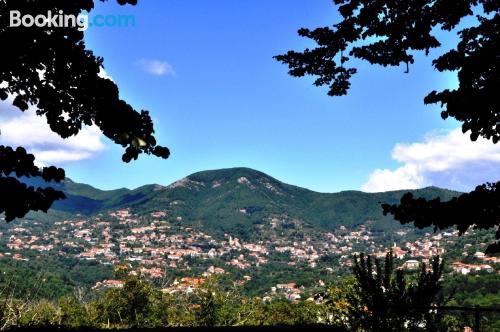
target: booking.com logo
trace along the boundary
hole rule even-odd
[[[76,28],[80,31],[85,31],[90,27],[135,27],[135,15],[97,15],[89,17],[87,14],[72,15],[64,14],[62,10],[55,13],[48,11],[46,15],[40,14],[35,16],[31,15],[22,15],[21,11],[13,10],[10,13],[10,27],[32,27],[34,26],[42,28],[57,28],[61,27],[68,28]]]

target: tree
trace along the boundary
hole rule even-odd
[[[391,251],[386,256],[383,266],[376,258],[374,264],[370,256],[366,257],[362,254],[356,258],[353,270],[356,281],[354,293],[349,295],[351,327],[358,324],[366,331],[404,331],[408,326],[411,330],[423,325],[431,332],[439,322],[436,315],[429,311],[429,307],[436,304],[440,301],[439,297],[442,287],[440,279],[443,271],[443,264],[438,257],[434,257],[430,271],[427,271],[427,264],[421,264],[421,269],[416,279],[412,280],[404,274],[402,269],[394,270],[394,259]]]
[[[168,149],[157,144],[154,134],[153,124],[148,112],[144,110],[139,112],[119,97],[119,90],[114,82],[99,75],[103,67],[103,59],[94,55],[85,45],[83,32],[74,27],[52,27],[48,28],[26,27],[9,27],[10,11],[16,10],[35,17],[40,14],[45,15],[49,12],[77,16],[84,11],[91,12],[94,7],[94,0],[48,0],[44,1],[28,0],[1,0],[0,5],[0,43],[10,46],[3,49],[0,65],[0,99],[4,101],[13,97],[12,105],[25,112],[32,104],[36,109],[37,115],[45,117],[52,131],[65,138],[75,135],[86,125],[94,124],[100,128],[105,136],[126,149],[122,157],[125,163],[137,158],[140,153],[150,154],[167,159],[170,153]],[[35,166],[34,156],[21,147],[15,149],[0,145],[0,213],[5,213],[6,222],[22,217],[30,211],[47,211],[54,201],[65,198],[64,193],[55,189],[28,186],[19,180],[20,177],[41,177],[46,181],[61,182],[65,176],[64,170],[56,167],[45,167],[41,169]],[[117,0],[120,5],[130,4],[135,5],[138,0]]]
[[[446,202],[441,202],[439,198],[428,200],[421,198],[414,198],[410,192],[403,195],[399,204],[381,204],[384,210],[384,214],[393,214],[395,219],[404,224],[413,222],[416,227],[421,228],[432,226],[441,229],[456,225],[461,235],[472,225],[477,229],[488,229],[500,225],[500,182],[493,184],[486,184],[479,186],[473,191],[454,198]],[[490,244],[487,250],[489,252],[498,252],[500,243],[498,240],[496,243]],[[496,240],[500,239],[500,227],[496,232]]]
[[[202,286],[195,291],[196,303],[200,307],[196,312],[196,322],[201,326],[211,327],[216,326],[230,326],[236,324],[238,319],[238,313],[240,309],[242,300],[238,291],[234,287],[230,287],[226,280],[216,276],[212,276],[205,281]]]
[[[322,292],[315,294],[314,299],[316,303],[320,303],[320,322],[330,325],[335,325],[344,327],[349,330],[352,330],[352,324],[349,324],[349,316],[352,311],[351,304],[349,301],[355,293],[356,287],[356,280],[353,275],[350,275],[339,279],[336,283],[336,285],[330,285]]]
[[[125,327],[129,328],[134,327],[147,326],[155,321],[150,315],[156,312],[153,307],[158,297],[158,290],[154,288],[151,282],[138,275],[130,275],[125,278],[123,288],[109,289],[105,290],[103,295],[99,300],[97,304],[98,310],[101,314],[99,318],[103,326],[111,324],[114,326]]]
[[[405,1],[335,0],[343,20],[331,27],[323,27],[312,30],[303,28],[298,31],[299,35],[313,40],[319,46],[302,52],[290,51],[274,58],[288,65],[290,75],[300,77],[307,75],[317,76],[314,85],[319,86],[328,85],[330,97],[346,95],[350,87],[350,78],[357,72],[356,68],[347,66],[353,58],[364,60],[370,63],[385,66],[396,66],[405,64],[407,74],[414,59],[413,52],[422,51],[428,56],[430,50],[441,45],[436,36],[438,29],[450,32],[458,26],[463,18],[474,15],[474,11],[478,12],[475,26],[458,31],[460,39],[455,48],[433,60],[434,68],[441,72],[458,71],[459,88],[452,90],[432,91],[424,99],[425,104],[440,104],[442,108],[442,119],[452,117],[461,122],[463,133],[470,132],[470,137],[473,142],[480,136],[497,143],[500,139],[500,95],[498,91],[500,82],[500,2],[495,0],[423,0]],[[399,205],[383,205],[384,214],[393,214],[396,219],[404,223],[414,222],[417,227],[433,226],[440,228],[456,225],[462,233],[471,226],[488,229],[499,226],[499,214],[500,202],[498,198],[500,183],[480,185],[471,193],[450,202],[441,202],[437,199],[429,201],[406,195]],[[489,210],[483,213],[474,214],[474,218],[451,219],[463,211],[476,211]],[[498,250],[500,242],[496,241],[489,250]],[[496,239],[500,240],[500,231],[496,231]],[[486,198],[486,203],[479,201],[479,197]]]

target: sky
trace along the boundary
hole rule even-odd
[[[120,88],[120,96],[136,108],[149,110],[154,121],[158,143],[171,149],[171,157],[165,160],[145,155],[127,165],[121,161],[122,148],[113,144],[94,127],[85,128],[79,136],[64,141],[49,131],[43,118],[36,117],[32,110],[23,114],[4,103],[0,105],[0,144],[23,145],[36,155],[41,164],[64,167],[69,178],[103,189],[132,188],[151,183],[166,185],[197,171],[234,167],[250,167],[266,173],[284,182],[322,192],[337,192],[343,190],[381,191],[419,188],[431,185],[465,191],[473,189],[477,184],[500,179],[500,147],[484,140],[472,143],[455,120],[441,120],[439,106],[424,106],[423,99],[429,91],[456,87],[456,73],[438,73],[431,65],[432,59],[454,45],[456,37],[444,35],[444,48],[432,51],[429,58],[418,53],[408,75],[403,67],[384,68],[360,62],[348,96],[328,97],[326,88],[312,86],[313,78],[293,78],[287,74],[287,67],[271,58],[290,50],[302,50],[315,44],[298,36],[296,30],[302,27],[328,26],[340,20],[332,0],[219,0],[215,1],[167,0],[142,0],[135,6],[119,6],[113,1],[97,2],[93,15],[135,15],[135,27],[91,27],[84,33],[88,48],[104,58],[104,74],[114,80]]]

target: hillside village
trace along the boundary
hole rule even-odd
[[[447,248],[458,241],[458,231],[449,231],[432,234],[426,233],[412,241],[408,241],[408,229],[402,229],[391,235],[392,242],[384,246],[381,236],[371,233],[368,222],[352,230],[341,225],[337,231],[321,233],[300,231],[300,223],[295,224],[294,232],[290,233],[289,221],[273,216],[267,224],[261,226],[262,240],[252,242],[243,240],[226,233],[219,239],[204,232],[184,225],[180,217],[171,218],[165,211],[155,211],[145,215],[134,214],[130,209],[121,209],[89,218],[80,218],[55,222],[43,231],[35,231],[40,226],[39,222],[23,221],[4,228],[0,238],[5,241],[0,249],[0,258],[21,261],[44,255],[72,256],[83,261],[93,261],[132,273],[139,273],[154,280],[161,281],[163,291],[169,293],[192,292],[211,275],[232,275],[236,284],[243,285],[254,278],[255,272],[278,258],[282,264],[298,269],[310,268],[331,276],[345,272],[353,263],[353,255],[365,251],[377,258],[383,258],[390,249],[398,261],[401,269],[416,270],[423,263],[428,263],[434,254],[447,258]],[[450,262],[451,273],[465,274],[474,273],[499,273],[500,257],[489,257],[474,249],[485,247],[485,243],[472,244],[466,243],[456,258]],[[269,299],[275,296],[283,296],[291,300],[301,299],[306,288],[291,279],[273,285],[264,296]],[[124,282],[114,279],[97,281],[93,289],[108,287],[122,287]],[[166,281],[166,274],[176,271],[176,278]],[[318,279],[315,286],[325,286],[325,280]],[[282,227],[285,222],[288,226]]]

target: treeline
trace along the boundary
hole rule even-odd
[[[457,275],[447,278],[443,286],[445,294],[451,294],[451,298],[448,304],[453,305],[473,307],[475,306],[490,307],[500,306],[500,277],[495,273],[482,273],[469,276]]]
[[[30,260],[24,261],[25,260],[18,261],[11,259],[0,259],[0,291],[5,295],[16,298],[46,299],[53,300],[72,294],[77,288],[90,288],[98,281],[111,278],[113,275],[113,268],[94,261],[83,261],[72,257],[52,255],[25,255]]]
[[[3,291],[0,302],[0,328],[51,326],[105,328],[135,328],[194,326],[229,326],[308,325],[325,324],[342,330],[357,331],[461,331],[470,323],[467,317],[440,313],[424,308],[429,306],[446,304],[446,292],[450,285],[442,285],[443,263],[436,257],[429,266],[422,265],[421,270],[410,273],[394,268],[393,254],[389,254],[383,262],[362,255],[356,258],[352,276],[340,279],[311,298],[293,302],[277,296],[272,299],[242,295],[241,286],[235,285],[229,278],[211,277],[191,293],[165,293],[147,279],[137,274],[120,273],[124,283],[122,288],[109,288],[90,293],[77,292],[54,300],[28,298],[19,298]],[[495,328],[500,320],[490,318],[482,324],[486,328]],[[490,282],[487,287],[495,287]]]
[[[0,303],[0,323],[2,328],[62,326],[72,328],[84,327],[101,328],[128,328],[139,327],[144,328],[190,326],[248,326],[271,325],[306,325],[322,323],[331,323],[331,310],[329,305],[312,301],[304,301],[293,303],[281,298],[268,303],[257,297],[251,298],[241,296],[237,288],[227,288],[215,279],[210,279],[200,288],[190,294],[165,294],[146,279],[136,275],[126,276],[123,288],[110,288],[102,291],[92,298],[79,297],[78,294],[62,297],[57,301],[41,300],[28,300],[9,298],[3,298]]]

